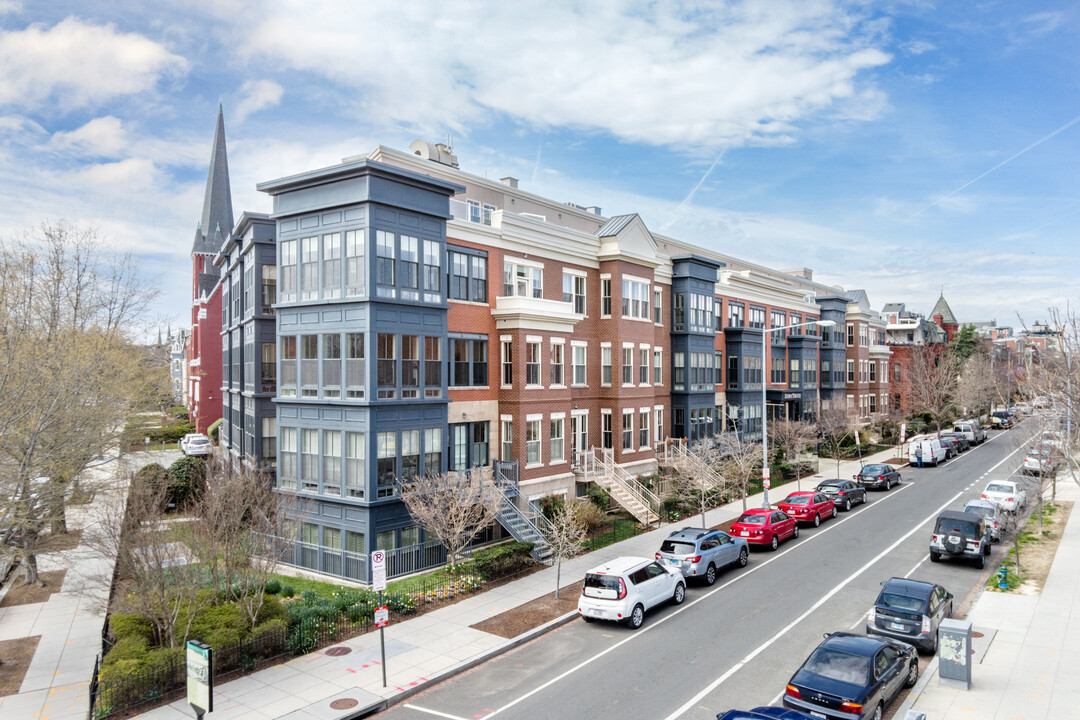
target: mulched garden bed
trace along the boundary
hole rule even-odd
[[[14,695],[18,693],[32,659],[41,636],[37,636],[0,641],[0,693],[0,697]]]
[[[25,585],[20,578],[16,584],[12,586],[0,601],[0,607],[8,607],[46,602],[53,593],[60,591],[66,573],[66,569],[39,573],[39,578],[45,585]]]
[[[560,597],[557,601],[553,592],[476,624],[469,627],[506,638],[511,639],[575,610],[582,587],[582,581],[577,582],[560,588],[559,593]]]

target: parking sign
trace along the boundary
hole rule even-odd
[[[377,591],[385,590],[387,585],[386,572],[386,560],[385,551],[381,550],[377,550],[371,553],[371,561],[373,589]]]

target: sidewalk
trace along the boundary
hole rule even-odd
[[[371,632],[333,646],[334,655],[327,654],[329,647],[215,687],[213,720],[334,720],[351,717],[371,706],[398,702],[434,683],[462,672],[574,618],[576,611],[510,640],[469,627],[475,624],[555,591],[555,568],[549,568],[415,618],[393,623],[385,629],[387,686],[383,687],[378,633]],[[675,527],[701,524],[700,516],[693,516],[562,563],[562,583],[572,583],[601,562],[624,555],[652,557],[662,541]],[[137,716],[149,720],[189,720],[192,712],[184,699]],[[743,512],[741,500],[705,513],[709,527],[736,518]],[[810,490],[820,481],[837,476],[835,461],[822,461],[820,473],[802,479],[801,488]],[[841,462],[839,476],[848,479],[862,468],[859,461]],[[794,482],[773,489],[769,499],[774,505],[796,487]],[[864,458],[863,462],[884,462],[896,454],[891,450]],[[761,507],[762,494],[747,497],[747,507]]]
[[[1016,718],[1059,718],[1080,717],[1080,603],[1080,506],[1074,506],[1041,594],[1037,596],[982,592],[967,618],[984,639],[973,644],[972,688],[965,690],[942,685],[937,678],[937,659],[932,660],[918,683],[894,717],[900,720],[910,708],[931,720],[1012,720]],[[1080,502],[1080,489],[1069,477],[1058,479],[1057,500]]]

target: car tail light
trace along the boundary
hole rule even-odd
[[[617,599],[624,599],[627,595],[627,589],[624,580],[621,578],[619,578],[619,589]]]
[[[982,499],[988,499],[988,497],[986,493],[982,493],[981,496]]]
[[[691,564],[699,562],[701,560],[701,556],[697,556],[688,556],[685,560],[691,563]]]
[[[1015,498],[1011,497],[1007,497],[1006,500],[1006,502],[1013,502]]]
[[[863,709],[863,705],[859,703],[856,703],[845,701],[840,706],[839,710],[854,714],[862,714]]]
[[[884,480],[884,476],[883,475],[879,475],[878,478],[879,482],[881,480]]]
[[[584,584],[583,584],[581,592],[582,596],[586,595],[585,594],[585,588]]]
[[[876,607],[871,607],[868,613],[867,618],[867,622],[872,624],[876,622]]]
[[[838,495],[842,497],[845,495],[845,491],[841,490],[842,491],[838,491]]]
[[[939,540],[939,536],[937,534],[933,534],[932,536],[932,540],[933,542],[937,542]]]
[[[785,694],[794,698],[801,699],[801,694],[798,688],[790,684],[787,684],[785,690]]]
[[[921,623],[921,634],[928,634],[930,631],[930,622],[929,618],[924,616]]]
[[[974,549],[977,553],[980,550],[980,546],[981,542],[980,541],[976,541],[973,543]]]
[[[661,555],[658,551],[656,554],[655,552],[655,558],[656,560],[660,560],[661,559]]]

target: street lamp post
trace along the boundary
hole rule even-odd
[[[761,352],[762,362],[762,376],[761,380],[762,396],[762,421],[761,425],[762,435],[763,479],[763,508],[769,509],[770,472],[769,468],[767,444],[767,415],[766,392],[767,388],[766,363],[766,337],[768,333],[813,325],[825,328],[835,327],[836,322],[831,320],[816,320],[811,322],[801,323],[766,329],[762,327],[762,348]]]

